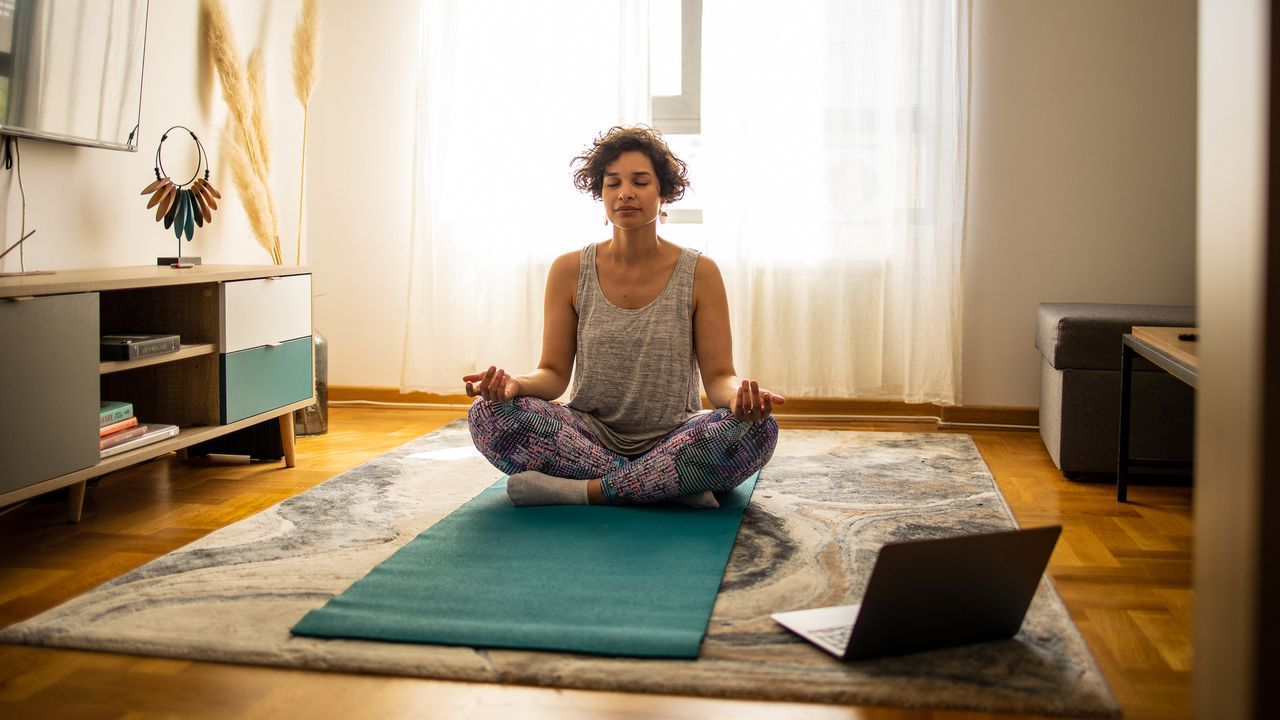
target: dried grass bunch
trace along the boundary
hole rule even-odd
[[[260,244],[269,252],[274,264],[283,264],[278,232],[276,209],[269,182],[270,163],[269,132],[262,56],[260,50],[253,50],[246,67],[241,66],[238,51],[225,5],[222,0],[201,0],[214,66],[221,82],[223,98],[229,110],[229,118],[221,138],[221,149],[231,169],[234,182],[244,205],[251,229]]]

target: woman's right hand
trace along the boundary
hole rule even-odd
[[[463,376],[467,397],[479,397],[492,402],[506,402],[520,394],[521,384],[516,377],[506,374],[505,371],[495,366],[490,366],[486,372],[467,375]]]

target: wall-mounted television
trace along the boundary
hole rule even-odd
[[[0,0],[0,135],[13,135],[111,149],[136,151],[139,127],[148,0]]]

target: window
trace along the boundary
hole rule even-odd
[[[702,0],[652,0],[650,7],[650,75],[651,113],[653,126],[661,131],[675,154],[689,164],[692,173],[696,173],[701,149],[701,84]],[[677,207],[668,209],[668,224],[701,224],[702,210],[697,198],[695,181]]]

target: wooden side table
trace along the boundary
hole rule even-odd
[[[1198,385],[1198,329],[1186,327],[1155,327],[1135,326],[1132,333],[1123,335],[1122,344],[1120,421],[1117,469],[1117,501],[1127,502],[1128,471],[1132,468],[1185,468],[1189,464],[1179,461],[1130,458],[1130,430],[1132,383],[1132,363],[1140,355],[1193,388]]]

